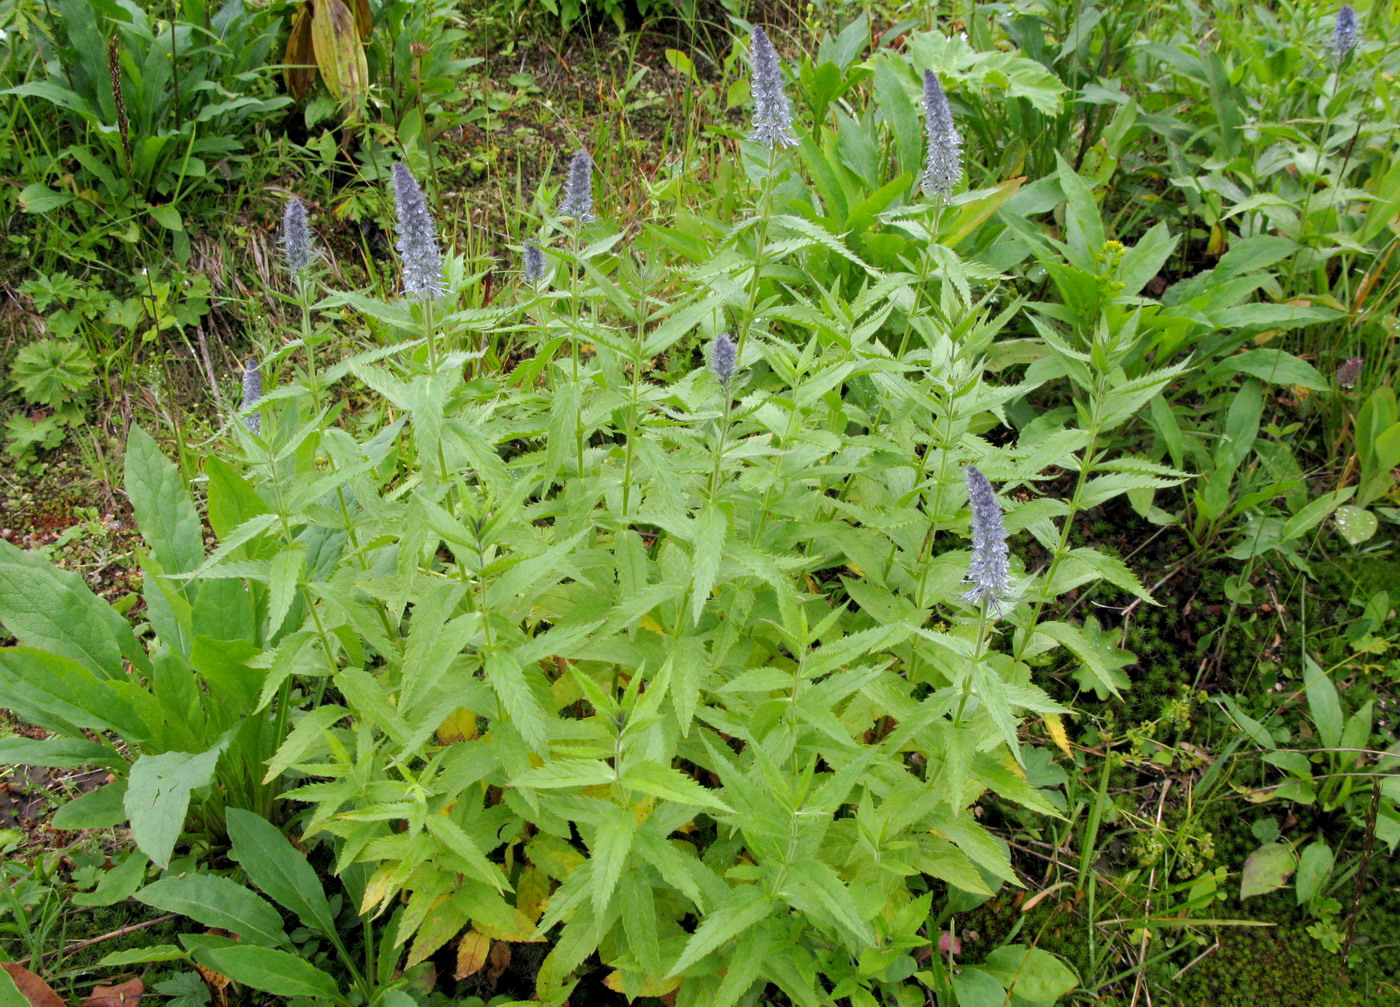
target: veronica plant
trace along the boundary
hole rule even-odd
[[[742,350],[758,304],[777,174],[777,158],[780,150],[799,144],[792,132],[791,106],[785,92],[781,63],[767,34],[761,26],[754,26],[751,36],[751,93],[753,104],[753,129],[748,139],[767,148],[759,200],[755,213],[756,240],[748,289],[748,302],[737,342],[738,349]]]
[[[961,137],[955,125],[947,98],[934,71],[926,69],[923,75],[923,106],[925,118],[927,151],[922,185],[925,195],[947,199],[962,177],[962,164]]]
[[[250,411],[257,407],[259,401],[263,396],[263,381],[260,367],[256,357],[249,357],[245,364],[242,379],[242,410],[246,413],[244,423],[248,430],[256,435],[261,435],[261,414]]]
[[[580,149],[573,156],[568,167],[559,213],[572,219],[573,257],[568,298],[570,309],[570,338],[572,346],[572,383],[568,392],[574,405],[577,472],[582,475],[584,468],[584,435],[581,400],[574,404],[571,397],[581,396],[582,388],[580,372],[583,338],[580,316],[581,304],[580,284],[585,266],[581,230],[584,225],[597,219],[593,213],[593,160],[586,150]]]

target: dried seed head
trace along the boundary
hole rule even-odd
[[[296,198],[291,198],[284,209],[281,234],[279,241],[286,266],[293,275],[298,275],[308,268],[314,257],[306,210],[302,202]]]
[[[925,171],[922,182],[923,191],[927,195],[949,196],[962,177],[961,138],[955,126],[949,104],[936,75],[932,70],[925,70],[923,103],[926,121],[927,149]]]
[[[970,602],[984,601],[995,614],[1002,615],[1002,603],[1011,595],[1012,583],[1009,572],[1009,557],[1001,510],[992,486],[983,473],[968,464],[965,475],[972,514],[972,558],[964,582],[974,585],[961,598]]]
[[[721,333],[713,341],[710,352],[710,364],[712,372],[727,396],[735,378],[737,358],[737,345],[727,333]]]
[[[422,191],[409,169],[401,162],[395,162],[392,169],[398,236],[396,246],[403,264],[403,285],[406,296],[422,299],[437,299],[447,292],[435,224]]]
[[[1338,369],[1335,374],[1335,380],[1339,387],[1350,389],[1355,386],[1360,377],[1364,362],[1363,358],[1358,357],[1346,360]]]
[[[783,78],[777,54],[768,37],[761,27],[754,27],[752,34],[751,59],[752,64],[753,130],[749,139],[770,146],[796,146],[798,142],[791,132],[792,124],[790,106],[783,89]]]
[[[542,251],[534,241],[526,240],[523,244],[523,278],[527,283],[536,284],[543,278],[545,270],[545,260]]]
[[[1337,13],[1333,34],[1328,46],[1337,62],[1341,62],[1352,52],[1359,40],[1359,29],[1355,13],[1351,5],[1344,5]]]
[[[263,383],[257,357],[249,357],[246,361],[242,379],[243,394],[242,408],[245,412],[255,405],[263,397]],[[261,417],[259,413],[253,412],[244,417],[244,423],[252,433],[261,435]]]
[[[565,182],[563,199],[560,206],[560,215],[573,217],[578,223],[585,223],[597,219],[593,214],[592,172],[593,162],[588,152],[580,148],[571,160]]]

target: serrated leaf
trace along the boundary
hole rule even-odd
[[[1119,689],[1128,685],[1128,677],[1120,670],[1135,660],[1134,655],[1115,647],[1116,634],[1100,631],[1095,619],[1089,617],[1082,628],[1067,623],[1054,621],[1036,625],[1035,632],[1046,636],[1069,649],[1080,661],[1080,670],[1075,673],[1083,688],[1092,688],[1102,700],[1109,696],[1120,697]]]
[[[774,911],[775,903],[765,895],[758,885],[745,885],[734,890],[726,900],[706,914],[667,974],[677,976],[726,942],[738,936],[768,917]]]
[[[687,805],[712,808],[728,812],[734,811],[713,792],[704,787],[692,778],[671,767],[655,763],[646,763],[638,765],[628,765],[621,780],[622,785],[664,799]]]
[[[728,521],[724,514],[714,506],[708,506],[697,515],[692,555],[691,594],[692,619],[698,622],[715,584],[723,554],[724,543],[728,533]]]
[[[487,680],[496,694],[502,708],[510,718],[515,728],[535,752],[545,752],[549,741],[549,713],[543,697],[549,695],[537,666],[522,666],[515,654],[494,650],[487,653],[484,661]]]
[[[300,761],[304,755],[322,742],[328,729],[339,720],[349,715],[349,711],[339,706],[323,706],[309,711],[300,718],[293,729],[268,763],[269,767],[261,782],[269,783],[292,765]]]
[[[510,780],[509,786],[514,787],[541,789],[551,789],[575,787],[587,787],[614,783],[617,778],[615,770],[604,761],[596,759],[571,759],[553,761],[531,769]]]
[[[426,828],[442,845],[449,852],[457,856],[477,879],[494,887],[497,892],[508,890],[511,886],[498,865],[489,861],[475,841],[454,821],[441,815],[430,814],[425,819]]]
[[[278,552],[271,561],[269,575],[268,612],[268,638],[275,638],[280,631],[295,598],[299,579],[302,573],[306,554],[305,547],[298,545]]]
[[[636,817],[629,807],[612,806],[599,819],[590,852],[594,867],[591,886],[592,904],[595,918],[603,919],[625,865],[637,827]]]

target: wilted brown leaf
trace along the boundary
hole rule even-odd
[[[134,978],[124,983],[114,986],[96,986],[91,994],[81,1002],[81,1007],[135,1007],[139,1002],[144,992],[144,987],[140,978]]]
[[[487,977],[493,990],[499,982],[501,976],[511,962],[511,947],[509,943],[499,941],[492,945],[488,957],[491,966],[487,971]]]
[[[65,1003],[44,980],[24,967],[10,963],[0,964],[9,974],[22,995],[27,999],[32,1007],[66,1007]]]

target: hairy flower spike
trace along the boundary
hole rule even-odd
[[[435,224],[422,191],[409,169],[401,162],[395,162],[392,169],[398,234],[396,246],[403,263],[403,287],[406,295],[421,299],[435,299],[447,292]]]
[[[300,274],[308,268],[314,257],[306,209],[303,203],[297,198],[293,198],[288,201],[284,210],[281,233],[279,241],[287,268],[294,275]]]
[[[1008,550],[1000,506],[992,486],[984,474],[969,464],[965,473],[972,515],[973,555],[964,582],[974,585],[961,598],[972,603],[984,601],[995,614],[1002,615],[1002,603],[1011,595],[1012,583],[1009,572]]]
[[[753,128],[750,139],[768,146],[795,146],[798,142],[791,132],[792,122],[790,106],[783,89],[783,78],[777,54],[768,37],[761,27],[754,27],[752,34],[751,60],[752,64]]]
[[[1338,63],[1342,62],[1352,51],[1359,41],[1359,29],[1354,9],[1349,5],[1345,5],[1338,11],[1332,37],[1328,45]]]
[[[927,195],[949,196],[962,176],[961,138],[955,126],[949,104],[935,72],[926,69],[923,76],[924,86],[923,102],[926,121],[927,149],[925,171],[922,181],[923,192]]]
[[[242,379],[243,394],[242,407],[245,411],[254,406],[263,397],[263,382],[258,362],[255,357],[249,357],[246,361]],[[261,435],[261,415],[255,412],[244,417],[245,426],[254,434]]]
[[[1358,357],[1347,359],[1338,369],[1335,374],[1335,380],[1338,386],[1349,389],[1355,386],[1360,377],[1364,362],[1363,358]]]
[[[533,240],[526,240],[523,244],[523,276],[526,283],[536,284],[543,278],[546,266],[543,252]]]
[[[737,359],[737,345],[727,333],[720,333],[712,343],[710,353],[710,363],[712,371],[727,396],[734,381]]]
[[[592,179],[593,162],[586,150],[580,149],[573,157],[569,166],[564,188],[564,196],[560,208],[561,215],[574,217],[578,223],[585,223],[597,219],[591,211],[593,206]]]

